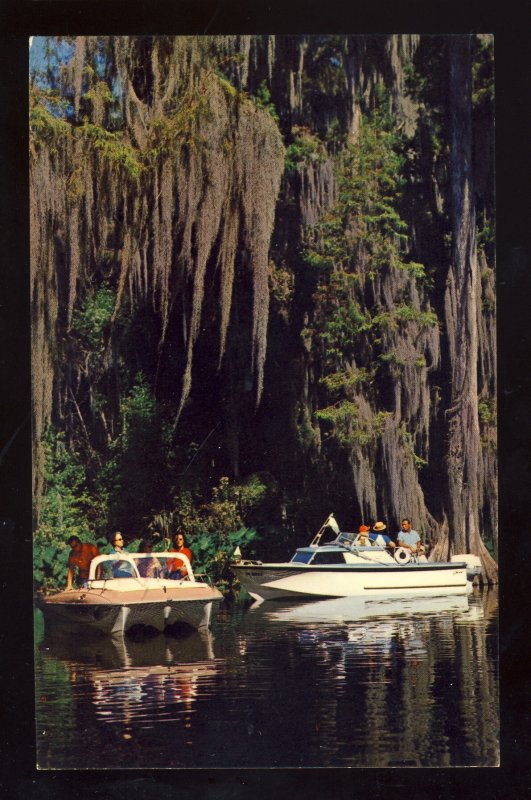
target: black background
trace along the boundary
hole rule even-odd
[[[496,3],[496,8],[454,0],[400,2],[341,0],[289,0],[233,2],[134,0],[127,2],[76,0],[0,0],[0,396],[0,542],[1,550],[0,637],[3,721],[0,731],[0,795],[11,798],[160,798],[207,798],[211,800],[240,798],[414,796],[416,800],[453,797],[484,798],[510,796],[516,800],[528,795],[531,782],[529,747],[529,654],[527,622],[526,564],[530,565],[531,431],[531,233],[530,186],[531,98],[529,52],[531,4],[522,0]],[[283,33],[495,33],[497,177],[498,374],[500,508],[502,756],[500,768],[481,769],[265,770],[134,770],[134,763],[116,771],[37,771],[34,733],[31,532],[31,451],[27,122],[28,104],[28,36],[40,34]]]

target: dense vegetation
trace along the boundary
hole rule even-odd
[[[179,527],[187,535],[198,564],[227,586],[227,559],[238,544],[249,556],[285,558],[294,544],[305,543],[332,510],[345,530],[383,517],[393,531],[406,514],[440,556],[469,549],[482,555],[487,579],[495,580],[496,568],[485,547],[496,550],[494,254],[492,147],[492,40],[484,37],[235,37],[88,37],[36,40],[31,81],[32,286],[35,465],[35,572],[37,584],[50,588],[64,580],[67,536],[73,532],[101,545],[119,527],[131,546],[148,533],[162,540]],[[462,167],[456,140],[475,169]],[[460,361],[474,380],[464,384]]]

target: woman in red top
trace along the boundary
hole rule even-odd
[[[187,576],[188,571],[182,559],[175,558],[167,560],[168,577],[172,579],[181,579]],[[174,546],[169,552],[179,552],[186,556],[191,564],[193,559],[192,552],[185,545],[184,535],[180,533],[176,533],[173,538]]]

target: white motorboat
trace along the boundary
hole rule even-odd
[[[340,531],[334,518],[331,514],[309,546],[298,548],[289,562],[271,563],[238,559],[231,564],[231,568],[245,590],[255,599],[364,596],[377,598],[404,595],[424,595],[465,594],[471,590],[473,576],[479,571],[480,561],[475,555],[465,554],[449,562],[429,562],[424,555],[416,556],[400,546],[390,550],[381,536],[373,541],[362,535]],[[326,527],[331,527],[338,534],[331,543],[319,544]]]
[[[45,623],[52,625],[59,623],[63,626],[81,626],[113,635],[120,635],[138,625],[153,628],[160,632],[169,627],[180,626],[184,628],[199,629],[209,628],[213,604],[222,600],[222,593],[207,583],[196,579],[189,561],[183,553],[170,552],[154,553],[133,553],[119,552],[95,557],[90,564],[89,579],[83,588],[65,591],[39,598],[38,604],[44,615]],[[167,577],[168,563],[177,558],[186,565],[187,573],[186,578],[174,580]]]

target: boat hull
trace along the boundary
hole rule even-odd
[[[164,588],[146,591],[118,591],[111,589],[92,588],[73,592],[63,592],[40,600],[39,606],[43,612],[45,621],[52,625],[58,624],[70,627],[83,627],[113,635],[123,634],[135,626],[140,625],[152,628],[160,632],[169,627],[182,625],[196,630],[208,628],[210,624],[213,604],[221,600],[222,596],[219,591],[206,585],[196,586],[191,585],[185,588]]]
[[[324,597],[328,598],[354,596],[377,597],[408,595],[466,594],[469,590],[466,566],[457,564],[427,564],[370,566],[332,565],[328,567],[290,564],[231,565],[233,570],[242,585],[251,596],[257,599]]]

